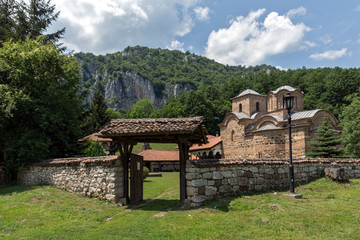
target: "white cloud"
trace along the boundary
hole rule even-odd
[[[300,7],[296,9],[292,9],[287,12],[286,16],[290,18],[295,16],[298,15],[306,15],[307,10],[305,9],[307,8],[301,7]]]
[[[347,52],[347,48],[344,48],[340,50],[331,50],[321,53],[317,54],[313,54],[309,56],[310,59],[317,60],[333,60],[339,58],[340,58],[347,55],[351,55],[352,54]]]
[[[66,26],[66,32],[63,41],[65,45],[71,50],[80,51],[90,51],[97,54],[102,54],[110,52],[119,51],[128,46],[141,45],[152,47],[165,47],[173,39],[177,37],[183,37],[191,31],[195,24],[195,17],[193,12],[198,6],[200,0],[103,0],[99,1],[87,0],[53,0],[52,2],[60,13],[59,19],[52,27],[55,29],[49,29],[50,32],[61,27]]]
[[[184,43],[182,43],[176,40],[173,40],[170,45],[171,46],[168,46],[166,47],[170,50],[179,50],[183,52],[185,52],[184,48],[183,47]]]
[[[206,56],[219,62],[224,64],[235,65],[255,65],[261,63],[266,57],[282,53],[300,49],[303,45],[303,38],[306,32],[312,30],[302,23],[298,24],[294,24],[287,16],[282,16],[275,12],[272,12],[266,16],[263,22],[259,21],[260,16],[265,13],[265,9],[259,9],[258,11],[250,12],[247,17],[240,16],[230,22],[230,27],[212,31],[208,38],[206,50]]]
[[[315,42],[305,41],[305,44],[309,47],[315,47],[317,44]]]
[[[274,67],[282,71],[286,71],[290,69],[287,68],[284,68],[281,66],[276,66]]]
[[[355,9],[355,11],[360,11],[360,5],[358,5]]]
[[[323,36],[319,39],[325,44],[330,44],[332,42],[332,38],[331,40],[330,36],[326,35],[324,36]]]
[[[202,7],[198,6],[200,7],[196,7],[194,10],[195,13],[197,18],[198,19],[202,21],[208,20],[209,18],[210,9],[207,7]]]

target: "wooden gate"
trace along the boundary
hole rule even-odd
[[[131,155],[130,170],[130,204],[135,205],[143,201],[143,168],[144,166],[143,157],[138,155],[133,154]]]

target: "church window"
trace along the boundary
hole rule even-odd
[[[259,102],[256,102],[256,112],[259,112],[260,110],[259,106]]]
[[[234,134],[235,134],[234,130],[232,130],[231,135],[231,141],[234,141]]]
[[[242,112],[242,104],[240,102],[239,107],[239,112]]]

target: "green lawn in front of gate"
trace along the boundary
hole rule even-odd
[[[178,200],[180,197],[180,193],[179,195],[180,189],[180,179],[179,172],[158,172],[154,174],[162,174],[162,177],[147,177],[144,181],[144,191],[143,196],[144,200],[149,200],[161,196],[161,199],[169,199]]]
[[[177,151],[176,146],[177,148],[177,144],[169,143],[150,143],[150,147],[154,150],[160,150],[173,151]],[[137,145],[134,145],[133,149],[133,153],[136,154],[140,153],[142,149],[142,143],[138,143]]]
[[[320,239],[358,239],[360,235],[360,180],[354,178],[347,184],[339,184],[325,178],[297,187],[296,191],[304,195],[304,199],[294,199],[283,196],[283,192],[269,192],[250,195],[238,195],[206,202],[205,206],[196,209],[186,210],[177,208],[178,193],[172,193],[173,189],[178,188],[178,173],[164,173],[163,177],[150,179],[144,184],[144,198],[152,198],[156,195],[160,197],[146,205],[134,209],[120,206],[103,201],[88,198],[49,186],[29,187],[11,186],[0,190],[0,238],[5,239],[145,239]]]

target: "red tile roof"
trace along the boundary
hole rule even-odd
[[[87,136],[79,140],[80,141],[84,141],[86,139],[93,140],[91,141],[106,142],[112,142],[112,139],[110,138],[105,138],[99,137],[99,133],[94,133],[92,134]]]
[[[221,137],[217,137],[212,135],[207,135],[207,137],[208,143],[206,144],[198,145],[200,144],[195,144],[191,147],[190,147],[189,151],[194,151],[210,149],[214,147],[218,144],[222,142]]]
[[[179,161],[179,151],[167,151],[155,150],[149,149],[151,150],[146,150],[138,154],[139,155],[143,156],[145,162],[146,161]]]

